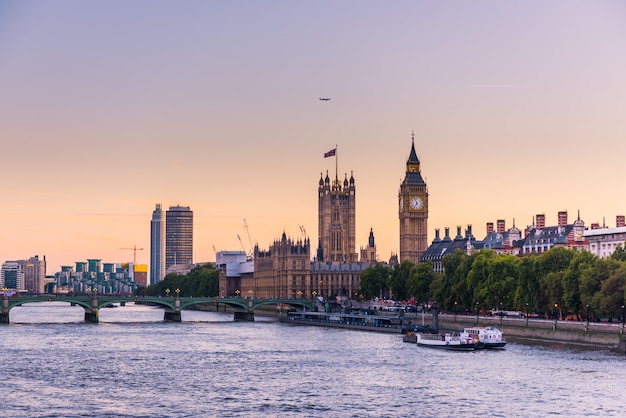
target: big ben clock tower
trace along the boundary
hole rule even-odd
[[[410,154],[406,164],[406,172],[405,177],[400,186],[399,197],[400,250],[400,262],[407,259],[418,265],[421,257],[427,248],[428,193],[427,186],[421,175],[420,168],[420,163],[415,150],[414,143],[414,134],[413,134]]]

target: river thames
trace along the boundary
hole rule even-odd
[[[182,311],[182,323],[164,323],[162,309],[135,305],[100,310],[100,324],[83,324],[84,309],[63,304],[39,303],[11,309],[11,324],[0,326],[0,390],[3,417],[390,417],[431,416],[542,417],[549,416],[588,417],[626,416],[626,357],[605,351],[509,343],[504,351],[445,352],[403,343],[400,335],[282,324],[271,318],[257,317],[255,323],[233,322],[232,315],[210,312]]]

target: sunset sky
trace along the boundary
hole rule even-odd
[[[284,232],[298,239],[301,225],[317,248],[317,188],[321,172],[334,176],[335,160],[322,155],[337,145],[339,176],[354,174],[357,198],[357,249],[366,245],[370,227],[374,230],[379,258],[384,261],[399,250],[398,194],[414,132],[416,149],[429,190],[429,241],[437,228],[473,225],[474,235],[484,238],[486,222],[502,219],[521,228],[532,223],[534,214],[545,213],[547,225],[556,225],[558,210],[568,210],[571,223],[579,213],[587,226],[594,221],[615,227],[615,215],[626,214],[623,159],[626,154],[626,2],[620,1],[332,1],[57,1],[5,0],[0,3],[0,262],[46,255],[49,274],[92,257],[108,262],[132,261],[133,251],[120,249],[138,246],[137,262],[149,263],[150,217],[155,204],[190,206],[194,213],[194,261],[214,261],[216,250],[239,250],[250,246],[244,224],[246,218],[252,240],[265,249]]]

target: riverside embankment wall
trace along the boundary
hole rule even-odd
[[[439,329],[449,331],[459,331],[466,327],[477,326],[494,326],[500,329],[508,339],[560,343],[608,349],[626,353],[626,348],[624,340],[624,325],[620,323],[614,323],[571,321],[561,321],[503,317],[483,316],[474,316],[447,314],[438,314],[438,321]],[[427,316],[426,322],[433,326],[432,316]],[[419,315],[416,320],[420,320]]]

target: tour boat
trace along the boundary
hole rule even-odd
[[[473,351],[476,347],[476,339],[456,333],[429,334],[421,333],[417,333],[417,345],[421,346],[451,350],[468,351]]]
[[[487,348],[504,348],[506,341],[502,332],[498,328],[489,326],[490,327],[479,327],[465,328],[461,335],[469,338],[473,338],[477,340],[476,349]]]

